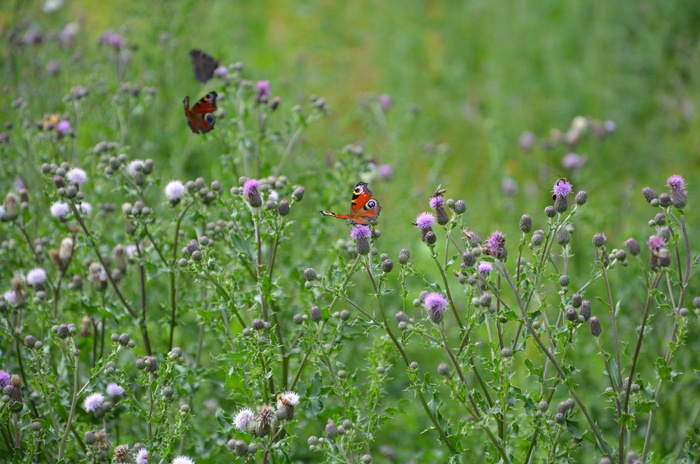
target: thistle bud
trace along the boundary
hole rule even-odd
[[[642,194],[646,201],[650,203],[651,203],[651,201],[658,198],[657,194],[652,188],[648,187],[644,187],[642,190]]]
[[[408,262],[410,258],[410,252],[408,249],[404,248],[400,251],[399,255],[398,260],[401,265],[406,265]]]
[[[586,203],[587,199],[587,192],[582,190],[582,191],[577,192],[576,196],[575,197],[575,201],[578,205],[582,205]]]
[[[526,214],[524,214],[521,218],[519,224],[520,230],[524,233],[528,233],[531,231],[532,227],[532,220],[530,215]]]
[[[302,201],[303,197],[304,197],[305,189],[303,186],[299,186],[293,191],[292,195],[292,199],[296,202],[298,202]]]
[[[598,337],[601,335],[602,331],[601,323],[597,317],[594,316],[590,318],[589,323],[589,328],[590,332],[594,337]]]

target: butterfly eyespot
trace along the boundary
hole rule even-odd
[[[209,123],[213,123],[215,118],[214,118],[213,114],[210,113],[205,115],[205,121]]]
[[[360,188],[359,186],[354,189],[354,194],[357,195],[358,195],[363,191],[361,187]]]
[[[371,200],[367,202],[367,207],[370,208],[374,208],[376,206],[376,202],[373,200]]]

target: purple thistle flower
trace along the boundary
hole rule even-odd
[[[684,179],[679,175],[671,175],[667,180],[667,185],[670,189],[671,202],[675,208],[679,209],[683,209],[687,204],[687,192],[685,188],[686,187]]]
[[[441,196],[432,196],[430,199],[429,204],[431,209],[435,210],[438,208],[443,207],[445,199]]]
[[[656,235],[652,235],[647,241],[647,244],[649,247],[653,252],[657,252],[659,251],[666,246],[666,242],[665,241],[662,237]]]
[[[437,323],[441,321],[443,317],[443,313],[447,310],[447,306],[448,302],[442,294],[435,292],[433,292],[426,295],[423,301],[424,306],[429,312],[429,316],[432,322]]]
[[[481,275],[485,277],[486,276],[493,270],[493,267],[491,263],[486,261],[480,261],[479,265],[478,266],[478,271]]]
[[[191,458],[184,456],[178,456],[173,459],[172,464],[195,464],[193,460]]]
[[[50,211],[53,216],[60,219],[65,217],[69,214],[70,210],[70,206],[66,203],[60,201],[55,203],[50,207]]]
[[[34,268],[27,273],[26,280],[27,284],[33,287],[42,285],[47,278],[47,272],[42,268]]]
[[[388,164],[383,164],[378,167],[377,171],[379,176],[382,180],[390,180],[393,176],[393,169],[392,165]]]
[[[378,100],[381,110],[386,113],[391,107],[392,105],[392,99],[390,95],[384,93],[379,95]]]
[[[255,88],[255,101],[259,103],[267,100],[271,93],[269,81],[266,80],[262,81],[257,81]]]
[[[11,377],[12,377],[10,373],[9,373],[4,370],[0,370],[0,388],[3,388],[9,384]]]
[[[186,189],[182,182],[178,180],[171,180],[166,186],[164,190],[166,196],[171,203],[172,204],[177,204],[181,200],[182,196],[186,193]]]
[[[365,225],[360,224],[353,227],[350,232],[350,237],[355,240],[365,239],[369,238],[371,234],[370,227]]]
[[[573,171],[582,167],[585,162],[585,158],[582,157],[576,153],[567,153],[562,159],[562,166],[568,170]]]
[[[248,179],[244,184],[243,189],[243,193],[244,197],[249,197],[254,194],[258,193],[259,182],[257,180],[253,179]]]
[[[254,414],[252,410],[248,408],[245,408],[238,412],[234,419],[234,427],[241,431],[246,431],[249,423],[254,420]]]
[[[228,71],[227,67],[222,65],[223,66],[218,66],[214,71],[214,75],[218,77],[226,77],[228,72]]]
[[[69,121],[65,120],[62,120],[58,122],[56,126],[56,130],[59,135],[62,135],[71,130],[71,125]]]
[[[105,398],[102,394],[98,393],[93,393],[88,395],[84,401],[83,406],[85,410],[89,412],[93,412],[100,408],[104,402]]]
[[[142,448],[137,453],[135,458],[136,464],[147,464],[148,462],[148,451],[146,448]]]
[[[435,217],[431,213],[425,212],[418,215],[414,223],[414,225],[422,231],[427,231],[431,229],[435,222]]]
[[[683,191],[685,190],[685,182],[682,176],[678,175],[671,175],[667,180],[667,186],[671,189],[672,193],[674,190]]]
[[[485,241],[484,244],[486,253],[496,258],[504,261],[507,256],[507,251],[505,247],[505,235],[498,231],[494,231]]]
[[[125,389],[117,384],[115,383],[111,383],[106,386],[106,391],[109,396],[113,398],[120,398],[125,393]]]
[[[571,183],[564,179],[559,179],[554,185],[553,190],[552,188],[552,193],[558,197],[565,197],[573,192],[573,187]]]
[[[86,172],[80,168],[71,168],[66,174],[66,179],[70,182],[77,185],[81,185],[87,182],[88,177]]]

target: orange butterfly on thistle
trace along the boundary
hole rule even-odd
[[[330,216],[346,220],[350,223],[355,224],[369,225],[377,221],[381,208],[378,201],[372,197],[372,193],[365,182],[358,182],[353,192],[351,203],[351,210],[347,215],[343,215],[328,211],[320,211],[320,213],[326,216]]]
[[[186,97],[183,102],[185,115],[189,126],[192,131],[197,134],[210,132],[214,127],[216,121],[213,113],[217,110],[216,101],[217,93],[212,91],[207,94],[190,108],[189,101],[189,97]]]

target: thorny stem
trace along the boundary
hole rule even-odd
[[[60,446],[59,448],[58,461],[62,460],[65,454],[65,451],[70,428],[78,398],[78,375],[79,357],[74,355],[74,363],[73,367],[74,371],[73,386],[71,405],[66,423],[66,427],[64,431]]]
[[[687,287],[690,277],[692,266],[697,262],[691,260],[691,256],[689,238],[686,227],[685,218],[682,213],[679,220],[673,213],[669,213],[680,226],[682,231],[686,256],[685,265],[685,272],[682,279],[681,290],[676,304],[674,310],[675,315],[674,322],[664,358],[664,361],[667,366],[670,362],[672,351],[672,346],[676,341],[676,337],[678,333],[678,309],[682,307],[684,300]],[[653,422],[663,382],[663,378],[659,378],[656,389],[654,400],[649,416],[642,455],[642,460],[646,459],[649,449],[653,427]],[[698,458],[695,464],[700,463],[700,454],[698,454]],[[631,375],[630,377],[630,385],[631,383]]]
[[[519,293],[516,287],[510,278],[503,265],[500,261],[496,260],[495,263],[496,267],[509,285],[517,300],[522,314],[523,321],[529,329],[530,333],[542,352],[547,356],[557,371],[563,382],[568,387],[571,394],[586,418],[600,446],[607,456],[612,456],[612,451],[603,438],[601,432],[582,401],[572,386],[568,384],[569,378],[560,366],[554,355],[544,344],[537,333],[534,329],[526,311]]]
[[[170,264],[170,279],[169,277],[170,285],[171,314],[170,321],[170,328],[168,349],[172,351],[175,327],[176,325],[177,303],[177,296],[176,277],[175,267],[177,258],[179,234],[181,223],[187,210],[191,207],[193,203],[189,203],[177,217],[173,240],[172,254]]]
[[[115,281],[113,279],[108,267],[104,261],[100,252],[98,246],[86,225],[80,213],[73,202],[71,202],[71,207],[75,216],[93,249],[104,270],[107,277],[111,285],[122,304],[127,311],[133,318],[138,320],[141,329],[145,347],[148,355],[151,356],[152,354],[147,326],[145,320],[141,320],[136,312],[126,300]]]

